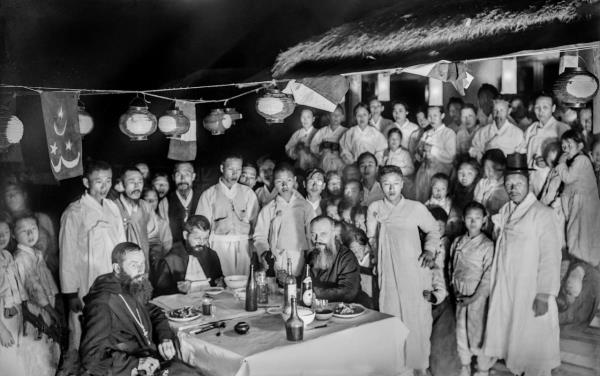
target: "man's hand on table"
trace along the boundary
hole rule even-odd
[[[132,369],[131,376],[148,375],[153,375],[156,370],[160,367],[160,363],[157,359],[150,357],[139,358],[137,368]]]
[[[163,340],[163,342],[158,345],[158,350],[160,354],[165,360],[169,360],[173,358],[176,354],[175,346],[174,345],[171,339],[167,340]]]

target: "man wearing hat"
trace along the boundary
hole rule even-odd
[[[529,173],[526,154],[509,154],[507,158],[504,186],[510,199],[493,219],[495,227],[496,249],[491,271],[491,281],[490,302],[484,351],[486,355],[505,360],[507,366],[512,373],[519,375],[551,375],[551,370],[560,365],[558,310],[555,299],[560,288],[560,229],[553,216],[552,209],[539,202],[529,190]]]

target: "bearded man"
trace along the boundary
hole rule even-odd
[[[85,306],[83,316],[83,331],[80,349],[83,375],[119,375],[128,376],[142,374],[162,374],[177,375],[197,375],[194,370],[175,360],[176,352],[176,337],[169,327],[168,321],[161,309],[148,302],[152,294],[152,288],[145,273],[146,260],[143,251],[135,243],[125,242],[117,244],[112,253],[112,264],[113,272],[99,276],[92,286],[88,295],[84,298]]]
[[[311,244],[313,248],[307,258],[307,264],[311,267],[310,271],[315,295],[318,299],[326,299],[330,301],[345,302],[351,303],[355,302],[360,303],[367,307],[371,307],[370,297],[362,291],[360,285],[360,266],[353,252],[335,240],[335,222],[327,216],[318,216],[311,221],[310,230]]]

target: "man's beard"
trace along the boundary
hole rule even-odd
[[[143,305],[147,304],[150,299],[152,298],[153,288],[151,284],[148,279],[148,275],[144,274],[137,276],[133,278],[122,271],[119,275],[117,275],[123,291],[131,296]]]
[[[315,247],[312,252],[312,265],[313,269],[322,270],[327,270],[331,268],[335,259],[337,255],[337,247],[334,245],[326,245],[323,249],[319,247]]]

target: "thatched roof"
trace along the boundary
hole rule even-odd
[[[580,1],[576,0],[413,0],[400,0],[397,5],[374,12],[362,19],[342,25],[280,53],[272,70],[275,77],[296,77],[325,74],[342,73],[399,67],[442,60],[460,60],[496,56],[526,50],[540,49],[600,40],[600,21],[599,0]]]

